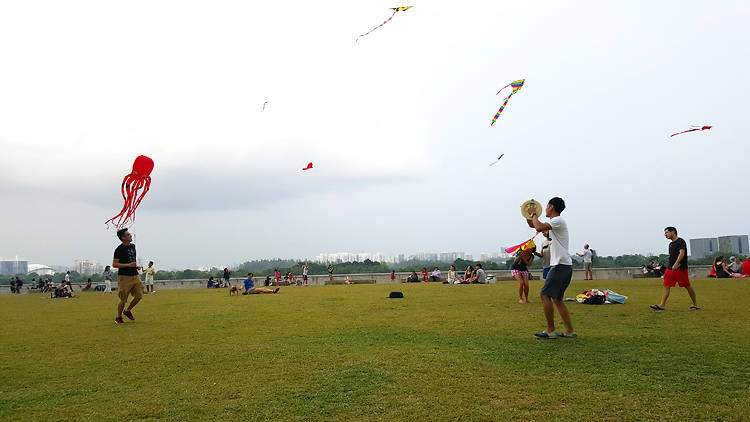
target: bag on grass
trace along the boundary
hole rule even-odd
[[[597,305],[603,305],[606,301],[606,296],[602,295],[592,295],[584,300],[582,303],[584,304]]]
[[[613,303],[623,304],[627,301],[627,296],[621,295],[615,292],[610,290],[606,290],[605,292],[607,299],[608,300]]]

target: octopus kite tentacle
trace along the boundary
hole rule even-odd
[[[132,172],[124,177],[121,186],[121,192],[124,202],[122,210],[116,215],[104,223],[108,225],[110,223],[114,224],[117,229],[135,220],[135,212],[148,191],[150,187],[151,181],[150,175],[154,165],[153,160],[145,156],[138,156],[134,162]]]

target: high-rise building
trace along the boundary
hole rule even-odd
[[[719,250],[718,240],[715,238],[700,238],[698,239],[690,239],[690,256],[693,258],[701,258],[712,255]]]
[[[724,253],[742,254],[746,254],[750,253],[750,249],[748,247],[748,235],[733,235],[729,236],[722,236],[718,237],[718,250]]]
[[[11,275],[26,274],[28,271],[28,261],[16,257],[15,259],[4,259],[0,260],[0,275]]]
[[[104,266],[96,262],[87,260],[78,260],[74,261],[73,267],[74,271],[75,271],[82,275],[90,275],[102,272],[104,270]]]

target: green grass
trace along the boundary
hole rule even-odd
[[[693,279],[702,311],[688,311],[689,300],[684,289],[674,289],[666,312],[657,313],[647,308],[661,296],[660,280],[632,280],[573,282],[568,294],[591,287],[610,288],[630,297],[626,305],[595,306],[568,304],[579,339],[535,340],[531,333],[545,328],[540,304],[518,305],[514,283],[485,286],[409,285],[370,285],[282,288],[280,294],[230,297],[226,290],[163,291],[146,297],[134,310],[137,320],[117,327],[113,321],[117,296],[83,292],[78,299],[49,299],[43,295],[0,295],[0,420],[71,420],[108,421],[137,420],[323,420],[328,421],[407,420],[528,421],[595,420],[625,421],[750,420],[750,336],[746,335],[750,315],[743,301],[750,296],[750,281]],[[385,299],[390,290],[403,290],[405,299]],[[541,283],[532,281],[532,295],[538,295]]]

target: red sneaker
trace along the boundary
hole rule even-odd
[[[124,312],[123,310],[123,315],[124,315],[131,320],[133,320],[134,322],[135,319],[131,311],[127,310],[125,310]]]
[[[123,317],[116,317],[115,319],[115,323],[119,325],[120,324],[124,324],[124,322],[122,318]]]

